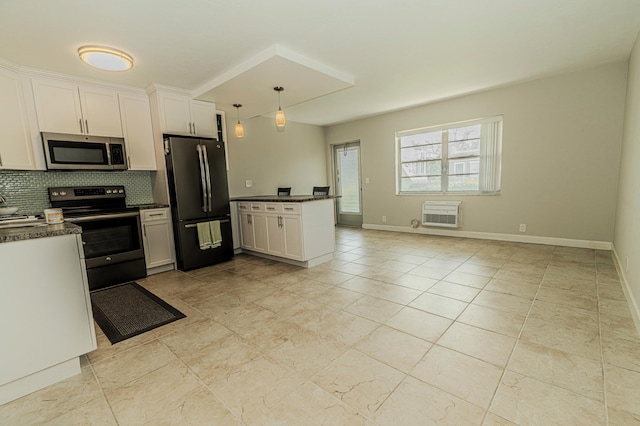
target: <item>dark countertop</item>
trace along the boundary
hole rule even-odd
[[[160,208],[166,208],[171,207],[167,204],[149,203],[151,204],[146,204],[128,205],[128,207],[133,207],[137,208],[141,210],[155,209]]]
[[[0,243],[26,240],[50,237],[69,234],[79,234],[83,231],[80,226],[67,222],[60,224],[48,225],[43,221],[39,221],[37,226],[20,226],[4,228],[0,228]]]
[[[314,201],[339,198],[339,196],[332,195],[324,196],[302,195],[285,196],[271,195],[260,195],[256,196],[232,197],[229,201],[270,202],[286,202],[293,203]]]

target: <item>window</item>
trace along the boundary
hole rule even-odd
[[[424,193],[495,193],[500,191],[500,174],[502,123],[502,116],[487,119],[475,120],[400,132],[396,132],[397,156],[397,194]]]

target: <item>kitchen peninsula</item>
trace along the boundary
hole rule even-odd
[[[335,248],[334,213],[334,197],[306,195],[288,196],[264,195],[231,198],[237,204],[240,245],[243,252],[308,268],[312,267],[332,259]]]
[[[43,222],[30,226],[5,227],[0,230],[0,258],[2,262],[2,275],[0,291],[0,335],[2,342],[0,358],[0,405],[81,372],[79,356],[94,350],[97,346],[85,269],[80,227],[69,223],[47,225]]]

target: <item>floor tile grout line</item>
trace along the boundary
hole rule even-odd
[[[509,365],[517,347],[518,347],[522,335],[532,310],[538,295],[542,286],[543,281],[548,269],[548,262],[547,266],[538,286],[538,288],[534,297],[532,300],[528,310],[512,349],[510,354],[504,367],[490,401],[488,407],[482,420],[483,425],[489,413],[490,413],[496,397],[499,388],[508,369]],[[554,247],[554,253],[557,249],[557,247]]]
[[[600,285],[598,276],[598,272],[597,251],[594,250],[595,273],[596,283],[596,297],[597,305],[598,327],[599,347],[601,368],[602,374],[603,396],[605,423],[606,425],[610,425],[608,413],[609,412],[608,405],[607,378],[605,366],[602,333],[601,308],[600,299]]]

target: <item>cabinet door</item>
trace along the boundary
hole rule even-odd
[[[268,242],[267,225],[266,216],[263,214],[252,214],[252,218],[254,234],[254,245],[253,249],[257,251],[263,252],[267,252],[268,248]]]
[[[39,129],[42,132],[66,133],[71,134],[84,134],[85,132],[78,90],[77,85],[53,80],[39,79],[32,79]]]
[[[215,104],[213,103],[191,100],[191,122],[193,123],[195,135],[203,137],[218,138]]]
[[[161,125],[163,133],[182,135],[192,135],[191,124],[189,98],[177,95],[163,93],[159,93],[160,113]]]
[[[31,170],[35,168],[29,129],[27,120],[21,83],[18,75],[9,71],[0,70],[0,169],[10,169]]]
[[[241,238],[241,247],[248,249],[253,249],[255,245],[255,239],[254,235],[252,215],[249,213],[242,213],[241,211],[240,216]]]
[[[300,260],[304,260],[303,234],[302,233],[302,221],[301,216],[288,216],[282,216],[284,245],[284,256],[293,259]]]
[[[128,165],[130,170],[157,170],[150,107],[147,95],[124,94],[120,93],[119,98],[122,127],[128,158]]]
[[[171,224],[167,219],[160,221],[152,221],[143,223],[143,237],[145,253],[145,258],[147,269],[172,263],[174,262],[172,247],[171,243],[172,239]]]
[[[109,137],[123,137],[120,112],[117,91],[88,86],[81,86],[79,89],[81,108],[85,126],[84,130],[86,134]]]
[[[282,256],[284,253],[284,247],[283,232],[281,223],[281,216],[273,215],[269,215],[264,219],[266,220],[267,238],[267,252],[273,255]]]

